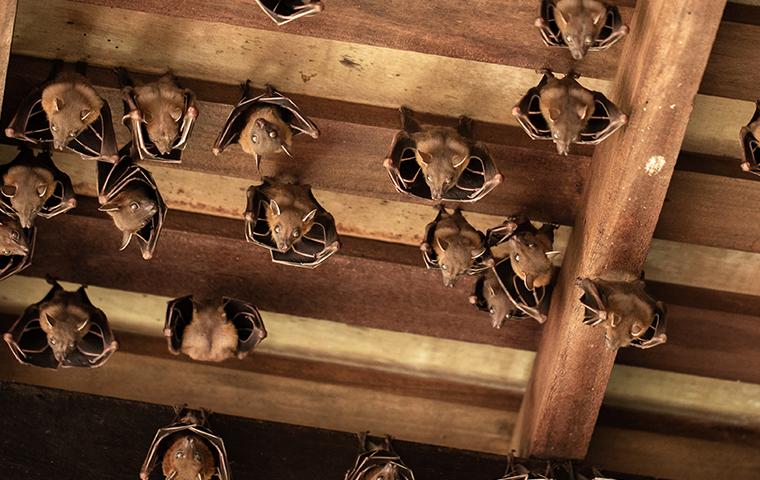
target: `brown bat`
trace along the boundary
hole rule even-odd
[[[75,138],[98,119],[104,102],[86,78],[78,73],[64,72],[57,77],[55,81],[44,88],[41,95],[42,107],[47,117],[53,138],[53,145],[55,149],[62,150]]]
[[[9,168],[3,176],[3,185],[0,190],[4,196],[10,199],[11,206],[18,216],[22,228],[32,228],[36,216],[54,193],[56,184],[54,173],[46,168],[39,166],[16,165]]]
[[[238,348],[238,333],[234,325],[227,319],[226,314],[222,306],[218,306],[205,302],[193,302],[193,312],[192,321],[185,328],[182,341],[181,352],[195,360],[219,362],[237,356]],[[241,352],[240,359],[246,355]]]
[[[440,201],[444,193],[454,186],[467,166],[470,156],[469,141],[452,128],[446,127],[423,126],[422,131],[411,134],[411,139],[417,143],[415,152],[416,160],[422,171],[425,181],[431,190],[431,198],[436,201]]]
[[[540,91],[540,110],[551,130],[552,138],[557,148],[558,154],[567,155],[571,144],[579,139],[580,134],[586,127],[595,109],[595,100],[593,94],[578,83],[572,75],[567,75],[560,80],[552,75]]]
[[[404,463],[398,454],[393,450],[390,437],[384,437],[382,444],[375,444],[367,439],[367,433],[359,433],[360,453],[353,468],[346,473],[345,480],[414,480],[413,472]]]
[[[100,206],[99,210],[108,213],[112,218],[117,228],[122,231],[122,242],[120,250],[124,250],[128,245],[133,235],[143,228],[158,211],[158,205],[152,193],[144,183],[134,182],[126,187],[109,201]]]
[[[509,217],[503,224],[514,230],[512,234],[508,236],[507,240],[491,248],[492,254],[496,261],[509,256],[513,271],[522,279],[529,290],[550,285],[556,269],[551,261],[561,252],[552,250],[556,225],[548,224],[543,225],[537,230],[525,216]]]
[[[170,153],[178,136],[180,127],[179,123],[183,115],[185,108],[186,90],[179,87],[172,73],[167,73],[154,82],[134,87],[134,96],[144,120],[150,139],[161,154],[165,155]]]
[[[666,311],[664,303],[656,301],[644,291],[644,281],[628,274],[611,272],[603,279],[598,278],[592,279],[588,278],[578,279],[578,285],[585,291],[582,301],[586,309],[586,317],[584,323],[594,326],[602,323],[605,330],[605,342],[608,349],[613,350],[631,345],[641,348],[649,348],[665,342],[667,338],[664,332]]]
[[[164,455],[162,463],[162,470],[166,480],[210,480],[216,473],[216,467],[213,454],[205,442],[194,434],[190,433],[179,436],[175,439]]]
[[[515,310],[514,303],[510,300],[493,271],[488,271],[485,275],[483,286],[483,295],[488,307],[488,312],[491,318],[492,326],[499,330],[504,324],[506,320],[510,318]]]
[[[292,157],[291,151],[293,134],[289,124],[284,121],[278,109],[272,106],[261,106],[252,110],[245,125],[241,131],[239,142],[243,151],[254,156],[256,162],[257,170],[260,166],[260,162],[263,157],[271,157],[281,151]]]
[[[89,331],[90,327],[91,305],[87,304],[79,292],[70,292],[63,290],[59,290],[48,300],[39,305],[39,318],[40,326],[47,336],[47,341],[55,358],[59,363],[63,363],[81,340]]]
[[[482,235],[466,221],[458,207],[451,215],[445,209],[441,210],[442,214],[434,231],[432,247],[436,255],[438,264],[441,270],[444,284],[448,287],[453,287],[458,279],[467,273],[473,265],[476,258],[483,255],[485,251]]]
[[[20,255],[25,256],[30,253],[30,246],[29,241],[20,223],[15,219],[11,217],[5,218],[0,216],[0,254],[7,256],[12,255]]]
[[[262,191],[270,200],[266,212],[266,217],[272,237],[279,251],[284,252],[291,248],[293,244],[297,242],[312,228],[317,210],[317,206],[312,200],[309,194],[309,186],[290,183],[272,183]]]
[[[582,60],[599,36],[601,30],[605,23],[607,8],[605,4],[597,0],[558,0],[555,5],[554,15],[563,39],[575,60]]]

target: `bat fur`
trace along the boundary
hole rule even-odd
[[[42,107],[46,114],[53,138],[54,149],[61,150],[72,140],[100,117],[100,111],[104,104],[104,100],[97,93],[86,78],[79,74],[71,72],[66,72],[59,75],[53,82],[43,89],[42,96]]]
[[[147,127],[148,136],[161,154],[166,154],[170,153],[179,133],[179,124],[185,108],[185,90],[178,86],[174,77],[171,73],[167,73],[154,82],[134,87],[134,96]]]
[[[258,170],[262,158],[274,155],[281,151],[291,156],[290,150],[292,145],[293,132],[289,124],[284,121],[278,109],[273,106],[261,106],[251,111],[245,125],[240,133],[239,143],[244,152],[254,156]]]
[[[582,60],[598,37],[601,30],[605,23],[607,8],[605,4],[597,0],[558,0],[555,5],[554,14],[560,32],[572,55],[575,60]]]
[[[595,109],[595,100],[592,92],[586,89],[571,75],[558,79],[549,73],[547,82],[540,90],[540,110],[551,130],[553,140],[556,145],[558,153],[562,155],[568,155],[571,144],[578,140],[581,133],[586,127]]]
[[[47,341],[57,361],[61,362],[65,361],[68,355],[73,351],[84,336],[89,332],[92,307],[84,302],[84,298],[80,292],[72,292],[60,290],[55,293],[51,299],[39,305],[40,326],[47,336]]]
[[[10,199],[11,205],[18,216],[22,228],[31,228],[38,213],[55,191],[56,182],[52,171],[43,167],[30,167],[22,165],[16,165],[9,168],[3,176],[3,185],[0,190],[2,194]]]
[[[185,328],[181,348],[182,352],[195,360],[202,361],[220,362],[233,357],[237,355],[238,339],[238,333],[234,325],[228,320],[222,307],[209,302],[193,302],[193,315],[191,323]]]
[[[450,188],[454,186],[467,166],[470,155],[469,141],[452,128],[446,127],[424,126],[422,131],[411,134],[412,139],[416,142],[415,158],[422,171],[425,181],[430,189],[432,199],[438,201]]]
[[[0,220],[0,254],[7,256],[14,255],[20,255],[24,256],[29,254],[30,250],[30,246],[28,241],[18,220],[9,217]]]
[[[484,253],[484,247],[480,233],[467,222],[459,209],[455,209],[450,215],[444,208],[443,213],[435,228],[433,242],[433,249],[437,257],[442,274],[444,284],[448,287],[453,287],[458,279],[472,266],[475,258]]]
[[[213,454],[203,440],[194,434],[185,434],[177,437],[164,455],[162,463],[162,470],[166,480],[211,480],[217,470]]]
[[[309,196],[309,187],[305,185],[298,185],[294,183],[273,183],[262,191],[270,201],[266,210],[266,219],[270,229],[271,235],[279,251],[284,252],[297,242],[312,228],[317,211],[317,207]]]

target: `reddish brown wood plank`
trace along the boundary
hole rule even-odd
[[[603,346],[603,331],[582,324],[583,312],[575,282],[578,277],[601,275],[608,271],[640,272],[646,258],[690,115],[693,103],[726,1],[694,0],[679,2],[655,0],[638,3],[633,20],[631,36],[627,41],[615,83],[617,90],[613,97],[622,110],[630,114],[630,123],[620,132],[596,148],[582,206],[578,214],[540,343],[531,379],[527,389],[513,441],[519,455],[545,457],[584,458],[616,355]],[[662,18],[680,19],[664,25]]]

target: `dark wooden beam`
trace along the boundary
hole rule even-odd
[[[341,322],[348,324],[535,351],[541,327],[532,322],[515,322],[500,330],[492,330],[486,314],[474,310],[465,300],[473,281],[466,279],[453,290],[444,287],[437,272],[424,269],[418,248],[348,237],[338,255],[313,272],[272,264],[265,251],[245,242],[242,236],[242,222],[170,210],[154,260],[143,261],[134,247],[118,253],[119,233],[105,214],[97,212],[94,200],[81,197],[78,208],[65,215],[39,222],[38,241],[33,266],[23,274],[41,277],[50,274],[62,279],[103,287],[173,297],[203,290],[250,299],[264,310]],[[618,358],[621,363],[718,378],[760,383],[760,353],[753,346],[760,342],[760,333],[753,328],[760,318],[752,313],[760,310],[760,298],[681,286],[655,283],[651,285],[653,294],[670,304],[669,320],[670,338],[666,345],[651,350],[626,352]],[[705,345],[721,354],[709,357],[704,355]],[[0,293],[8,290],[0,282]]]
[[[17,0],[0,0],[0,112],[2,109],[2,103],[4,96],[8,65],[11,49],[17,5]]]
[[[300,106],[315,117],[324,134],[317,142],[309,139],[296,143],[297,159],[280,159],[263,163],[263,174],[268,175],[285,172],[296,173],[302,180],[324,190],[390,200],[409,200],[395,192],[381,164],[398,124],[397,110],[304,96],[293,96]],[[760,190],[751,179],[738,181],[732,177],[740,173],[735,159],[723,159],[685,153],[680,156],[679,166],[667,194],[667,200],[655,233],[657,238],[737,250],[760,252],[760,223],[747,221],[760,203]],[[506,177],[505,182],[482,200],[465,208],[471,211],[499,215],[522,212],[534,219],[569,225],[573,222],[589,172],[591,148],[579,148],[576,155],[558,156],[551,142],[531,142],[521,130],[507,126],[476,122],[476,137],[487,141],[499,167]],[[210,148],[233,103],[239,98],[238,86],[182,79],[204,101],[197,126],[180,168],[193,171],[240,178],[257,178],[253,161],[237,148],[231,148],[218,157],[209,154]],[[6,125],[30,85],[42,82],[48,75],[51,65],[49,61],[12,55],[7,97],[0,124]],[[115,77],[109,69],[89,68],[88,75],[109,99],[116,117],[123,111]],[[423,115],[423,121],[454,125],[457,119]],[[127,141],[127,129],[117,126],[120,142]]]
[[[626,44],[615,83],[617,90],[613,97],[622,110],[630,114],[630,120],[624,131],[613,136],[595,150],[588,182],[558,281],[513,439],[517,454],[550,458],[581,458],[585,457],[616,354],[604,348],[602,331],[582,324],[583,308],[578,300],[580,290],[575,286],[576,278],[602,275],[610,270],[638,274],[642,269],[668,188],[698,88],[720,21],[726,1],[694,0],[679,2],[653,0],[638,3],[631,26],[632,33]],[[668,24],[662,19],[679,19]]]

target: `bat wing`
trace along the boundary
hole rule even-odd
[[[106,316],[103,311],[93,306],[84,292],[84,286],[78,291],[80,291],[86,301],[85,303],[91,307],[92,311],[90,317],[91,320],[90,329],[77,345],[77,349],[71,354],[67,358],[61,367],[75,367],[96,368],[104,365],[118,348],[118,343],[115,338],[109,324]]]
[[[635,339],[630,343],[634,346],[643,349],[647,349],[666,342],[667,340],[666,330],[667,324],[667,310],[665,304],[661,302],[656,302],[654,317],[652,323],[645,334],[638,338]]]
[[[607,5],[607,10],[605,18],[605,22],[589,51],[599,51],[604,50],[610,47],[628,33],[629,29],[624,23],[618,7],[613,5]],[[563,47],[568,48],[562,36],[555,17],[556,0],[542,0],[540,12],[540,16],[536,23],[540,31],[542,38],[547,46]]]
[[[340,247],[340,242],[333,216],[321,206],[309,189],[309,194],[313,203],[318,207],[313,227],[297,242],[286,252],[277,252],[266,218],[266,209],[270,200],[262,191],[271,184],[265,178],[262,185],[257,187],[250,187],[248,191],[248,203],[245,216],[246,239],[251,242],[270,250],[273,262],[294,266],[309,268],[316,268],[336,252]]]
[[[147,126],[143,119],[143,115],[139,108],[132,88],[128,87],[123,90],[125,113],[122,121],[129,129],[132,136],[132,146],[140,160],[150,160],[168,163],[181,163],[183,151],[186,147],[198,115],[198,111],[195,105],[195,95],[188,90],[184,95],[185,99],[183,112],[178,122],[180,126],[178,134],[170,152],[166,154],[162,154],[151,140],[147,130]]]
[[[315,139],[319,137],[320,132],[316,124],[307,117],[294,102],[270,86],[268,86],[266,94],[259,99],[259,103],[269,104],[279,107],[284,114],[283,118],[291,127],[295,135],[302,133],[307,135]]]
[[[470,302],[479,310],[485,312],[490,312],[490,308],[485,298],[484,292],[485,276],[482,275],[477,278],[473,290],[473,292],[470,297]]]
[[[578,281],[578,286],[584,291],[580,301],[585,307],[583,324],[594,326],[602,322],[604,319],[602,312],[606,312],[606,296],[603,290],[599,288],[596,282],[588,278],[583,278]]]
[[[34,252],[34,248],[36,240],[36,228],[24,229],[23,233],[27,240],[27,244],[30,246],[28,255],[16,255],[0,256],[0,281],[1,281],[25,269],[31,265]]]
[[[193,316],[193,309],[192,294],[174,299],[168,302],[164,328],[164,335],[167,340],[167,345],[170,352],[176,355],[180,354],[185,328],[191,323]]]
[[[408,194],[420,198],[427,199],[431,199],[430,189],[424,179],[421,169],[416,160],[416,142],[412,139],[407,131],[402,130],[395,135],[392,141],[390,152],[384,161],[384,165],[392,181],[394,186],[398,192]]]
[[[585,129],[581,132],[579,140],[575,143],[584,144],[590,144],[595,145],[601,142],[611,135],[621,127],[626,124],[628,119],[627,115],[621,112],[617,106],[608,99],[601,92],[592,91],[595,102],[595,109]]]
[[[549,286],[536,288],[532,290],[528,289],[524,282],[512,269],[510,258],[505,258],[496,264],[493,268],[493,270],[507,296],[514,305],[523,315],[514,314],[512,318],[530,317],[542,324],[546,321],[551,293],[551,287]]]
[[[238,356],[244,355],[251,351],[268,335],[262,318],[258,310],[253,304],[232,298],[224,297],[222,300],[224,309],[226,316],[234,325],[238,333]]]
[[[45,151],[41,152],[35,157],[32,151],[23,147],[20,152],[14,160],[7,164],[0,167],[0,178],[12,167],[21,165],[29,167],[37,167],[46,169],[52,173],[55,183],[55,189],[52,195],[45,203],[37,214],[44,218],[49,218],[65,212],[75,207],[76,202],[72,183],[68,175],[56,167],[52,160],[49,152]],[[0,195],[0,211],[12,216],[16,216],[9,198]]]
[[[538,85],[528,90],[513,110],[513,114],[530,138],[536,140],[552,140],[551,130],[540,109],[540,91],[547,82],[549,77],[545,73]]]
[[[98,185],[99,201],[102,206],[112,199],[124,189],[137,183],[146,187],[150,197],[157,204],[157,212],[139,231],[134,234],[144,259],[148,260],[152,257],[160,235],[167,211],[167,207],[151,174],[148,170],[135,164],[129,153],[129,145],[121,149],[121,160],[113,165],[103,162],[98,162]]]
[[[498,170],[493,159],[484,144],[480,142],[475,142],[470,147],[471,154],[466,168],[459,178],[454,186],[444,193],[443,198],[444,201],[473,202],[478,201],[486,195],[503,181],[503,176]]]
[[[359,454],[353,468],[346,473],[345,480],[359,480],[363,479],[366,472],[376,467],[382,467],[390,463],[396,465],[399,480],[414,480],[414,476],[412,470],[405,465],[400,457],[395,452],[381,449],[370,450]]]
[[[323,10],[323,4],[318,0],[312,0],[305,4],[300,0],[256,0],[256,2],[263,11],[279,26],[303,17],[317,14]]]
[[[760,175],[760,143],[754,135],[749,127],[760,118],[760,100],[756,100],[756,108],[752,118],[746,127],[742,127],[740,134],[740,139],[742,147],[743,159],[741,166],[744,171]]]

